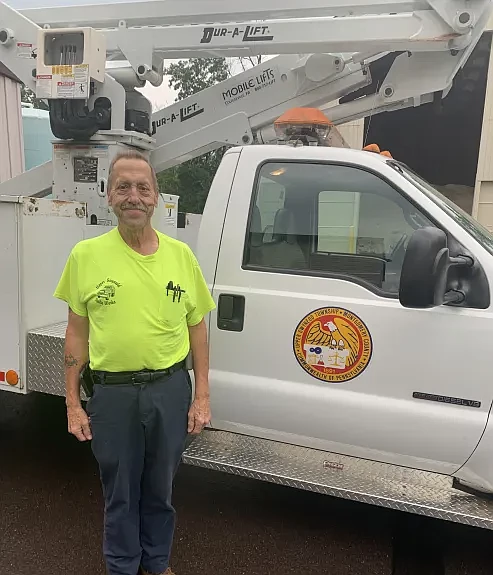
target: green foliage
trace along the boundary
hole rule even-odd
[[[209,153],[164,171],[158,175],[158,179],[161,192],[180,195],[179,210],[191,213],[202,213],[213,178],[226,148],[222,148]],[[170,77],[169,84],[177,93],[177,102],[192,95],[225,80],[230,76],[230,69],[225,59],[207,59],[196,59],[175,62],[165,69],[165,74]]]
[[[47,110],[49,109],[45,101],[36,99],[34,92],[32,91],[23,84],[21,84],[21,101],[24,103],[32,104],[34,108],[38,109]]]
[[[225,59],[203,58],[194,59],[175,62],[165,69],[165,74],[170,77],[169,86],[177,92],[177,101],[181,100],[227,79],[230,75],[229,67]]]

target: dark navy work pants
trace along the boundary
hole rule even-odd
[[[181,458],[187,435],[188,412],[191,400],[191,382],[187,372],[182,370],[150,383],[135,385],[128,384],[97,385],[87,405],[87,412],[91,422],[92,436],[92,449],[99,466],[105,504],[103,550],[109,575],[137,575],[140,566],[150,573],[160,574],[168,568],[175,524],[175,511],[171,502],[173,478]]]

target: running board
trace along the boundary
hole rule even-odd
[[[183,459],[186,464],[215,470],[300,489],[444,520],[492,530],[493,526],[493,502],[453,488],[453,479],[447,476],[305,448],[228,432],[205,430],[186,448]]]

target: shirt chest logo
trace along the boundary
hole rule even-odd
[[[104,306],[108,306],[117,304],[116,300],[118,289],[122,287],[122,284],[108,277],[107,279],[99,283],[96,287],[97,292],[95,300],[98,305]]]

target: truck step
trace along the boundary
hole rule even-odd
[[[375,462],[228,432],[212,430],[206,430],[192,441],[184,452],[183,460],[185,464],[201,467],[337,497],[407,512],[415,514],[492,530],[493,526],[493,502],[455,489],[451,477],[383,463]]]

